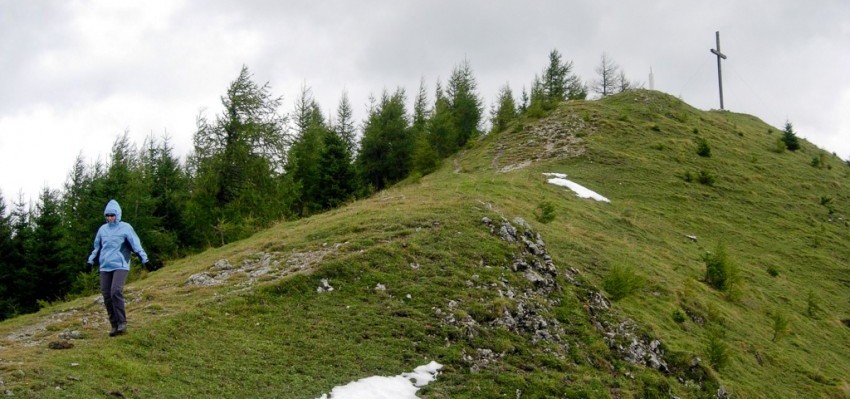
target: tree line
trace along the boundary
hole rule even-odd
[[[86,259],[91,250],[94,233],[103,222],[103,209],[109,199],[117,199],[123,208],[123,219],[132,223],[152,260],[151,268],[161,267],[164,261],[244,238],[278,220],[304,217],[331,209],[386,188],[412,174],[426,175],[436,169],[441,162],[484,133],[484,107],[471,66],[466,60],[455,67],[446,83],[437,82],[431,103],[423,80],[409,110],[405,89],[386,90],[370,99],[365,119],[357,126],[347,93],[343,92],[333,115],[326,115],[307,87],[303,86],[291,114],[281,112],[282,97],[274,96],[268,83],[259,86],[245,66],[221,98],[222,110],[215,116],[198,115],[191,153],[181,162],[167,138],[150,137],[137,148],[126,131],[115,139],[108,159],[88,164],[79,154],[61,190],[44,188],[33,206],[20,197],[12,200],[10,210],[0,192],[0,319],[36,311],[46,303],[96,291],[97,273],[87,270]],[[548,65],[516,99],[509,85],[502,86],[490,111],[490,130],[499,132],[518,117],[539,118],[565,100],[586,99],[588,87],[573,71],[573,62],[564,61],[557,50],[550,52]],[[136,268],[133,274],[145,273]]]

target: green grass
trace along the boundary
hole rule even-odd
[[[850,186],[850,167],[802,139],[800,150],[776,152],[776,131],[755,117],[727,112],[703,112],[658,92],[634,91],[596,101],[571,102],[538,120],[530,119],[475,143],[430,175],[411,180],[346,207],[306,219],[281,223],[250,238],[174,262],[128,284],[130,334],[116,339],[107,338],[102,309],[89,296],[0,323],[0,381],[18,397],[105,397],[116,391],[128,398],[239,397],[315,398],[341,384],[372,375],[397,375],[434,359],[446,366],[436,381],[419,392],[426,398],[536,397],[599,398],[712,397],[718,384],[740,398],[850,398],[850,329],[840,321],[850,318]],[[587,305],[589,291],[609,292],[604,283],[624,262],[643,283],[611,305],[610,321],[632,319],[644,334],[662,342],[672,373],[665,374],[626,362],[611,350],[592,322]],[[557,288],[547,295],[521,296],[539,289],[512,265],[524,247],[502,240],[480,221],[486,216],[496,223],[521,217],[539,234],[558,271]],[[238,267],[263,251],[278,261],[280,273],[252,280],[240,273],[220,286],[205,288],[184,285],[187,279],[223,258]],[[560,328],[559,340],[537,340],[528,332],[494,324],[506,312],[517,314],[520,301]],[[734,295],[707,285],[704,256],[720,243],[737,270]],[[543,172],[559,172],[612,200],[610,204],[579,198],[564,188],[547,184]],[[49,350],[46,345],[67,330],[79,330],[85,335],[69,350]],[[713,176],[712,185],[685,182],[685,171]],[[710,157],[698,155],[694,142],[696,135],[710,145]],[[539,126],[560,127],[561,138],[538,135]],[[447,322],[447,315],[476,320],[473,327]],[[323,278],[335,288],[332,292],[316,293]],[[704,381],[705,386],[679,383],[681,376]],[[704,366],[686,372],[696,356]],[[566,279],[575,269],[578,286]]]

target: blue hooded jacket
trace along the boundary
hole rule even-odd
[[[105,208],[104,214],[116,214],[114,222],[107,222],[100,227],[94,240],[94,248],[88,259],[88,264],[93,264],[99,251],[99,270],[107,272],[117,270],[130,270],[130,251],[135,252],[140,258],[143,264],[148,262],[148,257],[141,245],[139,238],[130,224],[121,221],[122,212],[119,203],[113,199],[109,201]]]

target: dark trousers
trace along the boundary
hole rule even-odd
[[[123,293],[123,288],[129,271],[125,270],[117,270],[108,272],[100,271],[100,284],[105,306],[108,314],[111,326],[114,328],[121,324],[126,324],[126,318],[125,305]]]

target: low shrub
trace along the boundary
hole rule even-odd
[[[709,172],[704,170],[700,170],[699,174],[697,177],[697,181],[701,184],[709,186],[713,186],[715,182],[715,178],[713,174]]]
[[[705,282],[716,289],[723,291],[730,291],[737,278],[737,268],[729,258],[724,245],[718,244],[714,252],[709,252],[703,255],[702,259],[706,265]]]
[[[546,224],[554,220],[556,216],[554,206],[551,202],[547,201],[542,201],[538,206],[535,215],[538,222]]]
[[[697,154],[702,157],[710,157],[711,155],[711,150],[709,145],[707,141],[703,138],[698,138],[697,141]]]
[[[642,288],[645,283],[644,279],[636,273],[632,267],[623,265],[615,265],[607,276],[603,279],[603,288],[608,293],[610,298],[615,301],[619,300]]]
[[[806,315],[811,318],[816,318],[821,311],[822,313],[821,301],[819,297],[815,294],[813,290],[809,290],[807,293],[806,303],[807,301]]]
[[[767,267],[767,272],[770,276],[775,277],[776,277],[779,275],[779,271],[778,270],[774,265],[771,265]]]
[[[782,338],[790,333],[790,321],[784,313],[780,311],[776,311],[771,315],[773,332],[772,342],[777,342]]]
[[[723,368],[727,364],[730,357],[730,350],[728,345],[725,341],[725,332],[719,327],[708,329],[708,335],[706,345],[706,356],[712,368],[717,371]]]

